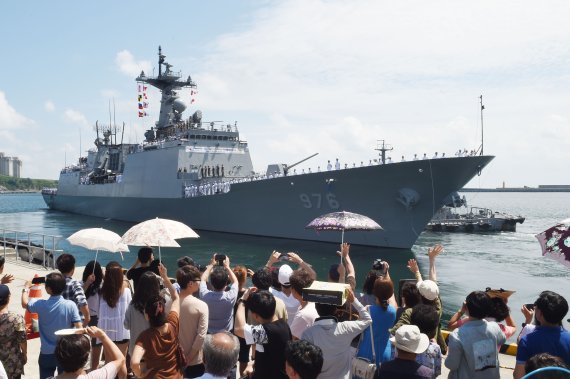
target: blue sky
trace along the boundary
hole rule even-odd
[[[485,151],[498,157],[469,186],[488,187],[570,183],[565,176],[570,123],[570,30],[567,26],[570,3],[552,0],[546,4],[529,1],[404,1],[392,2],[368,0],[344,1],[297,0],[283,1],[174,1],[161,3],[146,1],[79,1],[51,1],[6,2],[0,5],[0,36],[3,58],[0,62],[0,150],[23,159],[23,177],[56,178],[62,166],[78,160],[80,144],[83,151],[93,146],[95,121],[109,121],[109,101],[115,102],[117,122],[126,122],[125,141],[139,142],[158,114],[158,93],[150,92],[149,118],[137,118],[135,76],[143,69],[150,74],[156,65],[158,44],[162,46],[168,62],[198,83],[199,95],[187,115],[200,108],[206,120],[238,121],[238,127],[249,142],[255,169],[263,171],[268,163],[292,163],[316,152],[321,153],[303,166],[316,168],[335,158],[350,164],[375,158],[376,139],[387,139],[394,147],[393,160],[442,151],[451,156],[458,148],[477,149],[480,136],[478,95],[483,94],[485,105]]]

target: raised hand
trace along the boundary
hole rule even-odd
[[[436,257],[441,253],[445,250],[444,249],[442,245],[438,244],[434,246],[429,248],[428,249],[428,255],[430,259],[432,259]]]
[[[408,259],[408,263],[407,267],[411,272],[415,274],[415,273],[419,272],[419,268],[416,260],[414,259],[410,259],[409,261]]]
[[[7,274],[3,276],[0,282],[2,284],[7,284],[11,283],[14,279],[14,276],[10,274]]]

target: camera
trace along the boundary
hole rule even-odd
[[[384,275],[385,275],[387,271],[387,267],[385,262],[380,259],[375,259],[372,266],[373,269],[380,272]]]
[[[222,254],[216,254],[215,257],[215,261],[216,261],[218,265],[223,266],[223,264],[226,258],[226,255]]]
[[[45,283],[46,278],[44,277],[34,277],[32,280],[32,284],[41,284]]]
[[[279,257],[279,261],[288,261],[290,260],[288,254],[286,253],[281,253],[281,255]]]

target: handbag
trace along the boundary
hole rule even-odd
[[[176,352],[176,357],[177,365],[179,370],[183,372],[187,365],[187,363],[186,356],[184,350],[180,344],[178,344]]]
[[[351,370],[351,377],[358,379],[373,379],[377,370],[375,349],[373,333],[372,324],[370,324],[370,330],[372,349],[372,362],[366,358],[360,357],[355,357],[352,359]]]

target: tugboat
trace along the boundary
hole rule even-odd
[[[236,122],[203,121],[201,110],[197,110],[188,118],[182,117],[186,106],[177,93],[185,88],[195,90],[197,84],[189,77],[183,78],[180,72],[173,71],[159,47],[157,77],[149,77],[143,71],[136,79],[139,85],[156,87],[161,93],[159,120],[145,133],[145,140],[135,144],[123,143],[121,127],[96,124],[97,136],[94,147],[78,163],[61,171],[57,188],[42,191],[45,202],[51,209],[130,222],[138,222],[157,217],[172,219],[183,222],[195,229],[251,235],[338,243],[338,236],[333,233],[318,233],[304,228],[310,221],[325,213],[343,210],[364,214],[380,223],[384,230],[371,233],[355,231],[350,233],[350,242],[355,244],[409,249],[448,195],[460,189],[484,168],[495,157],[482,155],[419,160],[391,163],[385,159],[386,147],[378,159],[365,158],[360,166],[342,166],[336,157],[307,173],[297,174],[290,164],[279,162],[271,164],[262,172],[254,170],[247,141],[241,136]]]
[[[465,197],[458,199],[458,195],[454,195],[451,202],[447,203],[445,206],[438,210],[430,222],[426,225],[426,230],[436,232],[465,232],[469,233],[486,232],[499,232],[504,231],[515,232],[517,223],[523,224],[526,217],[518,216],[513,216],[505,213],[492,211],[491,209],[478,207],[470,207],[469,212],[461,213],[456,210],[462,206],[467,207]]]

